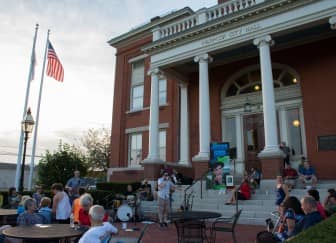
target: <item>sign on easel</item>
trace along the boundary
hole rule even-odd
[[[226,186],[226,175],[230,174],[230,168],[229,143],[225,142],[212,142],[210,145],[210,152],[209,173],[207,177],[210,184],[211,184],[210,188],[215,189],[224,189]]]

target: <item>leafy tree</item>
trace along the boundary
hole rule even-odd
[[[81,176],[85,176],[87,169],[85,162],[85,158],[79,150],[73,146],[66,144],[62,144],[61,141],[57,151],[51,152],[47,150],[45,155],[43,157],[39,162],[38,169],[38,183],[43,185],[49,187],[56,182],[61,182],[64,186],[69,178],[73,177],[73,172],[75,169],[80,170]]]
[[[99,129],[89,129],[87,133],[81,140],[83,146],[85,151],[87,165],[88,167],[88,175],[96,177],[105,177],[106,175],[107,169],[109,165],[110,153],[110,130],[106,128],[101,128]]]

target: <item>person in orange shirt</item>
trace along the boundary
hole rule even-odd
[[[72,208],[72,212],[74,216],[74,222],[79,222],[79,212],[81,208],[80,202],[79,198],[76,198],[73,202]],[[81,188],[83,187],[79,188],[79,194],[80,196],[84,194],[86,192],[85,188]]]

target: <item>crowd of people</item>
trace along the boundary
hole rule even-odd
[[[36,187],[36,191],[32,196],[26,195],[19,195],[14,188],[9,188],[8,204],[9,208],[16,209],[18,214],[17,219],[17,226],[26,226],[38,224],[48,224],[53,223],[66,224],[70,224],[70,219],[75,221],[81,229],[86,231],[81,238],[79,242],[84,243],[101,242],[105,237],[118,232],[117,228],[112,225],[113,220],[107,213],[101,205],[94,205],[94,199],[90,194],[85,192],[85,189],[80,186],[82,186],[79,171],[74,171],[74,177],[69,180],[65,187],[60,183],[55,183],[50,187],[53,194],[52,198],[44,196],[42,187],[38,186]],[[6,238],[6,242],[18,242],[18,239]],[[0,228],[0,235],[3,229],[10,227],[8,224]]]

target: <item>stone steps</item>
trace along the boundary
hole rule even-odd
[[[265,219],[270,218],[271,217],[270,213],[276,210],[275,202],[276,194],[274,189],[270,190],[269,187],[262,187],[256,190],[251,199],[246,201],[239,201],[238,207],[243,210],[239,222],[241,224],[265,225]],[[230,192],[223,194],[216,190],[203,190],[203,198],[200,198],[200,187],[195,186],[193,189],[194,196],[193,201],[193,206],[192,210],[207,211],[212,211],[221,213],[224,216],[230,217],[234,214],[236,209],[235,205],[225,205],[224,202],[230,198],[231,194]],[[172,209],[175,211],[180,210],[180,206],[183,204],[184,196],[184,190],[187,186],[178,186],[173,196]],[[319,190],[321,201],[323,201],[327,194],[327,189],[332,188],[336,188],[336,181],[323,181],[318,184],[317,189]],[[156,200],[151,202],[142,202],[142,210],[146,213],[156,214],[157,210],[157,204]],[[306,190],[298,187],[289,193],[299,198],[299,199],[306,195]]]

